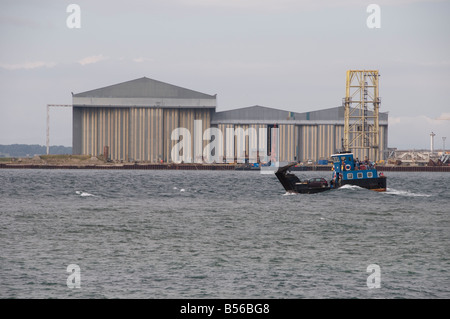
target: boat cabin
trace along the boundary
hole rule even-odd
[[[343,180],[368,179],[373,178],[377,178],[377,171],[375,167],[373,167],[371,163],[365,164],[360,163],[354,159],[353,153],[340,153],[331,155],[333,162],[333,169],[335,174],[339,174],[339,178]]]

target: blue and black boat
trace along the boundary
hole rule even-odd
[[[346,185],[355,185],[364,188],[376,191],[386,191],[386,177],[381,173],[379,173],[375,165],[366,159],[362,162],[354,159],[353,153],[339,153],[331,156],[333,163],[333,169],[334,173],[332,182],[337,188]]]
[[[386,176],[378,172],[377,168],[370,162],[366,159],[364,162],[354,159],[353,153],[343,152],[344,153],[333,154],[331,157],[333,161],[333,174],[332,178],[329,182],[322,178],[315,178],[302,181],[288,170],[297,164],[292,163],[278,169],[275,174],[287,192],[292,193],[317,193],[344,186],[345,185],[354,185],[371,190],[383,192],[386,191]]]

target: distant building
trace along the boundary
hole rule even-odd
[[[185,127],[193,131],[194,125],[194,120],[202,120],[204,130],[209,128],[211,117],[216,107],[216,96],[205,94],[147,78],[138,79],[73,95],[73,154],[89,154],[93,156],[103,154],[104,146],[108,146],[110,156],[112,160],[157,162],[162,161],[169,162],[172,148],[177,142],[171,140],[171,132],[177,127]]]
[[[210,128],[217,128],[224,133],[219,147],[223,152],[231,135],[225,134],[227,128],[247,130],[252,127],[258,133],[265,132],[270,154],[271,137],[270,128],[279,128],[279,161],[315,161],[328,158],[342,147],[342,140],[344,132],[344,107],[338,107],[302,113],[298,113],[260,106],[255,106],[220,112],[216,112],[216,95],[210,95],[143,77],[142,78],[73,95],[73,153],[96,156],[103,154],[105,145],[112,160],[125,161],[171,162],[172,148],[179,142],[171,139],[172,131],[177,128],[186,128],[191,132],[195,132],[195,121],[201,120],[200,135]],[[373,151],[369,151],[368,156],[374,160],[384,159],[387,149],[388,113],[380,113],[380,159],[373,158]],[[245,155],[249,156],[258,149],[261,139],[259,135],[255,140],[245,136]],[[191,138],[191,154],[196,154],[194,138],[192,133]],[[237,136],[233,135],[234,147],[238,146]],[[355,157],[363,159],[365,154],[356,153]],[[210,141],[203,141],[201,146],[202,150]]]
[[[344,107],[342,106],[315,111],[300,113],[292,112],[260,106],[252,106],[239,109],[214,113],[211,124],[216,125],[224,131],[228,127],[236,128],[240,127],[244,129],[251,127],[258,129],[262,127],[270,128],[275,127],[279,127],[279,161],[295,161],[306,162],[310,160],[315,162],[321,159],[329,159],[330,155],[342,149],[342,140],[344,136]],[[380,133],[380,158],[375,159],[373,149],[366,154],[361,151],[355,151],[355,157],[363,160],[365,155],[374,160],[379,160],[385,158],[388,145],[388,113],[380,113],[379,117]],[[252,150],[247,149],[248,153]]]

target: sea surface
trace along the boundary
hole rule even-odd
[[[388,192],[379,193],[352,186],[313,195],[287,195],[275,176],[249,171],[69,170],[0,169],[0,298],[289,298],[450,298],[450,173],[418,173],[388,172]],[[300,178],[323,177],[330,179],[332,172],[295,172]],[[78,265],[79,273],[72,273],[72,265]],[[78,283],[80,288],[69,288]],[[380,268],[374,272],[372,265]]]

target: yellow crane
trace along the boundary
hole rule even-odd
[[[379,108],[381,101],[379,95],[379,74],[378,70],[348,70],[346,80],[346,96],[343,100],[344,112],[344,133],[343,146],[344,150],[354,152],[356,157],[363,158],[367,156],[375,161],[381,160],[379,149],[380,145],[379,126]]]

